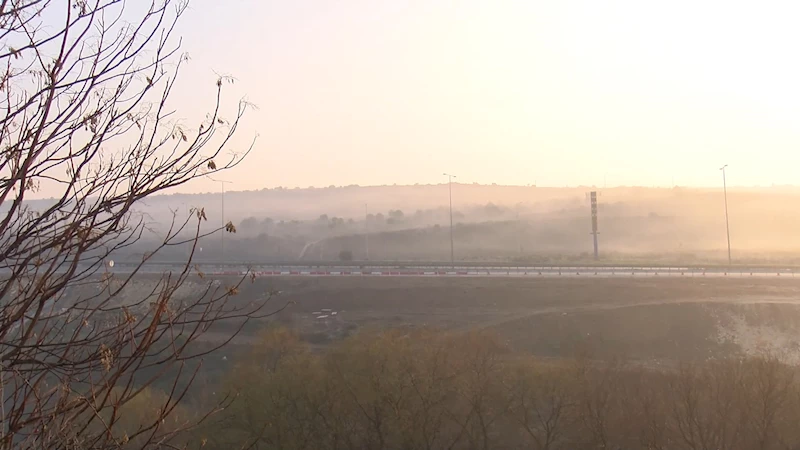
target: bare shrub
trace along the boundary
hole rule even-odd
[[[550,450],[558,448],[564,448],[569,436],[574,431],[576,408],[574,386],[569,382],[575,378],[569,376],[566,366],[542,364],[534,361],[524,361],[520,366],[513,368],[507,383],[509,391],[510,401],[509,414],[513,421],[518,424],[522,432],[519,439],[529,448],[540,450]]]
[[[712,361],[702,365],[684,365],[671,383],[671,394],[674,399],[672,410],[672,415],[676,436],[683,445],[693,449],[734,449],[741,445],[748,412],[744,394],[745,372],[740,361]]]
[[[199,354],[191,344],[213,324],[226,319],[238,319],[238,325],[263,314],[264,302],[235,301],[241,279],[225,285],[206,280],[199,294],[179,299],[174,295],[192,274],[191,261],[206,215],[202,207],[179,215],[167,226],[155,227],[135,209],[141,200],[203,176],[236,166],[249,151],[248,145],[230,153],[228,146],[248,105],[242,101],[226,119],[221,94],[231,79],[221,78],[209,89],[209,113],[204,120],[186,127],[175,118],[167,103],[187,56],[181,54],[171,32],[187,7],[185,2],[168,0],[133,2],[117,0],[71,1],[12,0],[0,2],[0,195],[0,301],[0,448],[99,448],[162,445],[197,421],[174,427],[165,426],[196,375]],[[162,276],[150,291],[121,301],[121,293],[155,252],[182,243],[192,248],[186,265]],[[112,270],[110,258],[118,251],[155,232],[161,242],[127,271]],[[118,434],[123,414],[157,381],[167,387],[165,395],[150,395],[151,413],[140,415],[141,425]],[[37,193],[52,196],[35,204],[28,202]],[[236,231],[231,223],[207,232]],[[96,285],[95,293],[71,297],[70,292],[84,292]]]
[[[236,400],[223,414],[221,423],[198,433],[209,450],[237,447],[304,449],[456,449],[503,448],[564,449],[793,449],[798,443],[797,419],[800,409],[795,369],[769,357],[703,362],[659,371],[640,366],[583,359],[575,361],[542,361],[527,355],[513,354],[490,333],[454,334],[423,330],[396,330],[356,335],[321,353],[311,352],[290,333],[274,330],[264,334],[261,342],[248,352],[228,377],[224,389],[236,393]]]

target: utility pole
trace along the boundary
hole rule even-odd
[[[224,263],[226,262],[225,257],[225,240],[226,226],[227,222],[225,220],[225,203],[224,199],[225,195],[225,184],[228,183],[232,184],[232,181],[221,180],[215,179],[209,176],[208,178],[212,180],[221,184],[221,222],[222,226],[221,237],[221,262]]]
[[[726,164],[718,170],[722,170],[723,180],[723,187],[724,195],[725,211],[726,231],[727,241],[728,261],[729,267],[732,263],[731,253],[730,232],[729,227],[728,204],[727,199],[726,176],[726,170],[727,164]]]
[[[455,175],[444,173],[443,175],[448,177],[449,199],[449,205],[450,227],[450,237],[451,263],[454,268],[454,251],[453,228],[453,222],[452,199],[452,179],[457,177]]]
[[[366,258],[367,262],[370,258],[369,257],[369,242],[368,211],[368,207],[366,203],[365,206],[365,242],[366,254]]]
[[[597,217],[598,213],[597,202],[597,192],[593,190],[590,194],[591,213],[592,231],[593,239],[594,255],[594,259],[597,260],[599,259],[598,239],[598,222]]]
[[[517,230],[516,234],[517,242],[517,246],[520,254],[522,254],[522,246],[520,240],[521,227],[520,223],[519,204],[518,202],[517,206],[516,215],[516,226]]]

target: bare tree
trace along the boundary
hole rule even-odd
[[[647,371],[647,369],[641,369],[637,372],[633,373],[629,382],[632,386],[630,392],[630,423],[641,444],[645,448],[655,450],[663,450],[675,447],[671,425],[669,421],[669,407],[674,400],[666,388],[669,384],[669,380],[674,374]]]
[[[693,365],[684,365],[670,385],[673,400],[672,409],[672,418],[678,438],[686,448],[701,450],[732,449],[740,448],[749,420],[750,407],[746,404],[745,395],[748,388],[745,377],[745,369],[741,361],[711,361],[701,366]]]
[[[558,447],[564,435],[571,430],[571,422],[574,418],[574,401],[570,396],[565,367],[538,367],[534,364],[527,364],[518,368],[511,376],[511,380],[508,387],[512,401],[509,414],[512,418],[523,430],[523,438],[532,449],[550,450]]]
[[[510,402],[498,377],[504,368],[501,356],[506,349],[497,337],[487,332],[471,332],[458,342],[460,355],[464,360],[458,363],[464,366],[464,374],[459,382],[458,392],[460,399],[459,409],[468,413],[458,421],[458,413],[451,416],[463,427],[464,435],[470,448],[488,449],[497,446],[499,423],[509,410]]]
[[[746,389],[743,389],[747,411],[745,429],[745,445],[750,448],[764,450],[778,447],[778,438],[782,435],[788,436],[792,434],[787,431],[797,427],[787,427],[785,422],[794,420],[796,412],[792,410],[792,396],[795,383],[795,372],[784,364],[775,356],[766,354],[762,357],[750,359],[744,363],[745,374],[744,379]]]
[[[192,274],[191,258],[207,214],[200,208],[175,217],[169,226],[159,230],[161,243],[125,274],[114,273],[108,258],[116,251],[131,245],[152,230],[144,215],[134,209],[139,201],[202,176],[236,166],[253,146],[229,153],[228,146],[248,105],[241,101],[230,121],[222,115],[222,89],[231,79],[219,78],[209,115],[193,127],[181,125],[167,105],[180,67],[187,59],[172,36],[175,25],[186,9],[184,1],[162,0],[127,2],[120,0],[0,0],[0,202],[0,448],[117,448],[135,440],[138,447],[168,443],[173,436],[203,418],[202,414],[178,426],[164,427],[165,418],[173,412],[196,374],[197,366],[188,364],[203,354],[192,353],[192,343],[213,324],[225,319],[238,319],[234,333],[251,318],[262,316],[265,301],[245,302],[234,298],[243,277],[228,286],[207,280],[201,292],[189,297],[175,295]],[[134,299],[122,294],[154,252],[178,244],[191,246],[190,258],[180,270],[160,276],[151,291]],[[138,393],[167,376],[171,386],[159,407],[137,429],[119,430],[120,412]],[[52,195],[52,199],[34,206],[29,200],[38,193]],[[231,223],[210,232],[236,231]],[[188,229],[194,238],[177,238]]]

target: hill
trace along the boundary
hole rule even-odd
[[[224,259],[248,261],[338,259],[340,251],[351,251],[355,259],[366,259],[369,240],[370,259],[449,259],[449,216],[447,185],[417,185],[413,186],[338,187],[299,189],[273,189],[225,193],[225,219],[236,224],[237,234],[226,236]],[[543,254],[577,256],[591,251],[588,193],[593,187],[565,188],[453,184],[454,239],[459,259],[491,259],[528,258]],[[690,258],[720,258],[726,251],[724,202],[721,189],[615,187],[599,190],[600,247],[604,254],[684,256]],[[792,188],[730,188],[728,195],[732,247],[736,256],[762,260],[795,258],[800,252],[800,212],[788,206],[800,200],[800,190]],[[181,218],[192,207],[203,207],[209,219],[202,232],[222,225],[220,194],[175,195],[153,197],[142,209],[156,229],[169,221],[174,209]],[[218,235],[204,239],[202,259],[221,260],[223,243]],[[186,250],[172,249],[168,259],[186,255]],[[131,249],[132,253],[143,252],[146,246]]]

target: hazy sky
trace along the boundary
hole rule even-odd
[[[237,182],[228,189],[315,185],[439,183],[445,170],[457,174],[460,181],[503,184],[576,185],[672,185],[711,186],[721,184],[720,165],[729,164],[729,182],[736,185],[794,184],[800,180],[800,61],[798,57],[800,2],[503,1],[285,0],[194,0],[178,31],[192,59],[174,100],[188,111],[208,108],[216,71],[237,77],[231,100],[243,95],[260,107],[247,116],[240,138],[261,134],[255,151],[243,166],[224,176]],[[208,182],[183,189],[216,190]]]

